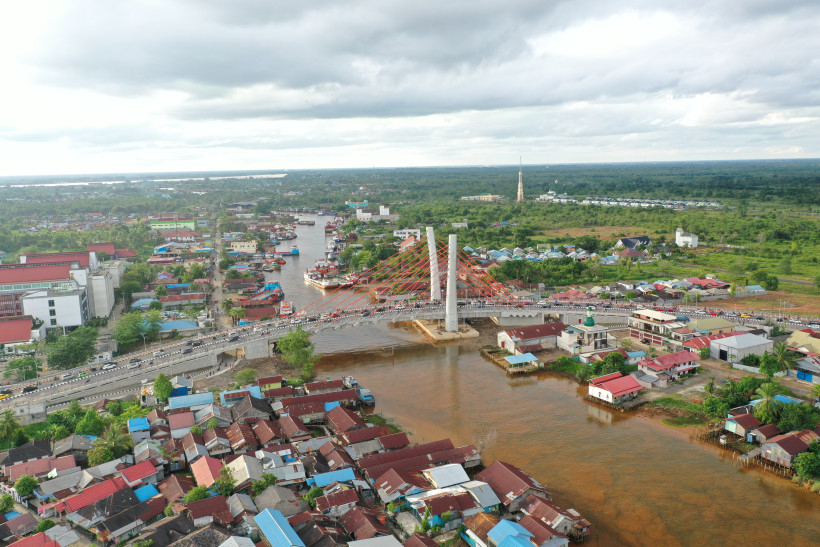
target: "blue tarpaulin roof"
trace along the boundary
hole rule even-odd
[[[145,501],[159,494],[158,488],[152,484],[150,484],[134,490],[134,493],[140,502]]]
[[[509,364],[513,365],[526,363],[534,361],[538,361],[538,358],[531,353],[525,353],[525,354],[509,356],[503,357]]]
[[[325,412],[328,412],[337,406],[341,406],[340,405],[338,401],[333,401],[335,402],[328,402],[324,403],[324,408]]]
[[[355,473],[352,468],[345,468],[340,470],[317,474],[307,480],[307,483],[311,486],[316,486],[323,487],[333,483],[334,482],[343,482],[352,481],[355,477]]]

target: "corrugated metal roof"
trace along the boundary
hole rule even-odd
[[[214,402],[214,394],[210,392],[201,393],[169,398],[169,405],[170,409],[184,408],[193,406],[209,404]]]
[[[159,492],[156,486],[152,484],[150,484],[134,490],[134,494],[138,497],[137,498],[140,502],[145,501],[159,494]]]
[[[279,510],[265,509],[255,516],[255,521],[265,538],[272,547],[305,547],[304,543],[299,537]]]
[[[525,353],[520,355],[506,356],[504,358],[509,364],[513,365],[531,362],[538,361],[538,358],[531,353]]]

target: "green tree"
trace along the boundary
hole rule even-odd
[[[116,417],[121,415],[123,411],[123,407],[122,402],[118,401],[111,401],[106,405],[106,409],[112,416]]]
[[[206,487],[202,486],[196,486],[185,495],[184,500],[187,503],[204,499],[208,497],[208,491]]]
[[[129,346],[134,344],[143,340],[141,335],[144,333],[143,326],[143,316],[141,313],[133,312],[122,316],[115,326],[113,336],[120,346]]]
[[[88,462],[89,466],[93,467],[113,460],[115,457],[114,453],[110,450],[106,448],[93,448],[88,451]]]
[[[786,372],[793,369],[797,366],[797,356],[790,350],[785,342],[781,342],[774,346],[772,355],[773,355],[775,363],[779,372]]]
[[[704,402],[704,410],[711,418],[720,419],[726,418],[730,409],[729,403],[722,399],[714,397],[708,397]]]
[[[133,447],[133,440],[131,436],[121,428],[112,424],[104,433],[95,440],[93,444],[97,448],[104,448],[110,451],[116,459],[120,457]]]
[[[22,381],[39,377],[39,374],[42,370],[42,360],[31,356],[27,356],[20,358],[11,360],[6,366],[3,374],[5,378],[14,378],[18,381]]]
[[[49,346],[48,355],[48,363],[50,368],[55,369],[68,369],[87,364],[89,359],[96,353],[96,344],[98,335],[97,329],[93,327],[79,327],[68,334],[59,338],[55,343]]]
[[[38,485],[38,481],[30,475],[22,475],[14,484],[14,488],[21,497],[21,498],[25,498],[31,495],[34,490]]]
[[[768,352],[764,352],[760,359],[759,370],[760,373],[766,375],[770,380],[779,370],[778,365],[774,356],[774,355]]]
[[[814,279],[814,284],[819,293],[820,291],[820,275],[817,275]]]
[[[149,311],[153,311],[155,310],[157,311],[162,310],[162,304],[160,301],[154,300],[149,303]]]
[[[5,409],[0,417],[0,437],[4,439],[10,439],[14,437],[20,429],[20,426],[16,418],[12,409]]]
[[[149,310],[144,316],[144,329],[150,340],[154,340],[158,339],[159,334],[163,320],[164,320],[159,310]]]
[[[154,539],[146,539],[148,540],[143,540],[134,542],[133,547],[152,547],[154,543]]]
[[[792,265],[791,258],[787,257],[784,257],[781,262],[781,269],[782,273],[787,275],[792,273]]]
[[[277,346],[281,352],[285,361],[301,370],[301,375],[303,380],[310,380],[313,376],[313,368],[318,356],[314,352],[315,346],[310,340],[310,334],[298,327],[294,330],[291,330],[288,334],[279,339]]]
[[[251,384],[256,380],[257,376],[257,371],[254,369],[244,369],[237,372],[234,377],[236,382],[241,386],[245,386]]]
[[[777,422],[783,407],[783,403],[776,399],[775,396],[783,392],[782,387],[774,382],[768,382],[761,385],[756,392],[757,397],[761,399],[754,408],[754,415],[761,421],[768,424]]]
[[[228,314],[232,319],[234,324],[237,324],[241,319],[245,317],[246,313],[247,313],[245,309],[241,307],[232,307],[228,313]]]
[[[219,477],[215,480],[214,484],[219,494],[227,498],[232,495],[236,486],[236,481],[230,468],[226,466],[221,469],[219,473]]]
[[[174,512],[172,504],[169,503],[166,507],[163,512],[166,517],[168,517],[173,516]]]
[[[202,427],[198,425],[195,425],[190,428],[190,432],[193,434],[198,435],[202,435],[203,431]]]
[[[168,291],[166,286],[164,285],[159,285],[155,290],[155,297],[158,299],[165,296],[168,296]]]
[[[271,485],[275,485],[277,481],[275,475],[267,473],[263,473],[260,480],[254,481],[252,484],[254,495],[258,495]]]
[[[715,388],[715,377],[713,376],[709,376],[707,381],[705,385],[704,386],[704,392],[708,394],[706,395],[712,396],[714,392]]]
[[[323,496],[324,492],[322,488],[317,486],[314,486],[309,490],[307,494],[302,497],[312,507],[310,508],[315,508],[316,504],[316,498]]]
[[[119,291],[123,296],[125,302],[130,304],[132,297],[133,293],[141,292],[143,288],[141,282],[130,280],[132,281],[123,281],[120,286]]]
[[[701,347],[698,351],[699,357],[702,359],[707,359],[711,357],[711,347],[707,345],[708,346]]]
[[[43,532],[55,526],[57,524],[52,520],[47,518],[39,522],[35,530],[36,534],[37,533]]]
[[[74,433],[82,435],[98,436],[102,432],[106,425],[105,421],[93,410],[89,410],[82,419],[78,423]]]
[[[233,307],[233,303],[231,299],[224,299],[220,305],[222,309],[225,313],[229,313],[230,311]]]
[[[793,464],[793,468],[799,477],[805,480],[820,478],[820,440],[816,439],[810,443],[809,448],[806,452],[797,455]]]
[[[173,391],[173,386],[169,379],[162,373],[159,373],[156,378],[153,385],[154,393],[158,400],[163,401],[167,401]]]
[[[774,291],[778,290],[779,284],[779,280],[777,276],[773,275],[768,275],[762,283],[763,288],[769,291]]]
[[[784,433],[806,429],[814,429],[816,424],[816,419],[811,407],[803,404],[790,404],[783,407],[780,413],[777,425],[781,432]]]
[[[10,511],[14,508],[14,498],[9,494],[3,494],[0,498],[0,513],[6,513]]]
[[[211,417],[206,423],[206,429],[213,429],[219,427],[220,422],[218,418],[214,417]]]

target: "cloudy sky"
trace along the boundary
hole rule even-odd
[[[682,3],[653,0],[338,0],[145,0],[126,2],[107,0],[41,1],[3,2],[0,10],[0,175],[222,169],[264,169],[487,164],[542,163],[820,157],[820,3],[815,0],[688,0]]]

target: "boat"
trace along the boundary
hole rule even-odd
[[[298,246],[294,244],[291,248],[291,250],[289,251],[283,252],[279,254],[282,256],[297,256],[299,255],[299,251],[297,247]]]
[[[325,227],[325,234],[332,234],[338,227],[337,223],[333,222],[328,222]]]
[[[368,406],[375,406],[375,398],[372,393],[370,389],[359,387],[357,390],[357,398],[363,405]]]
[[[324,261],[317,261],[314,269],[306,269],[304,276],[306,282],[318,288],[326,290],[339,288],[343,281],[336,266]]]
[[[346,388],[350,389],[357,388],[359,384],[355,378],[351,376],[342,376],[343,384]]]
[[[280,317],[286,317],[291,315],[294,313],[293,300],[283,301],[280,307],[279,314]]]

